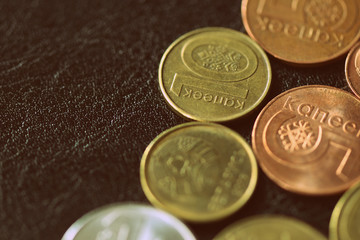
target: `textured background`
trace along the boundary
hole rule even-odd
[[[158,88],[157,69],[162,55],[168,46],[180,35],[197,28],[211,26],[223,26],[245,32],[240,15],[241,1],[205,0],[182,1],[178,0],[155,1],[115,0],[74,1],[70,0],[1,0],[0,6],[0,239],[59,239],[71,224],[83,214],[102,205],[115,202],[147,202],[140,185],[139,176],[139,165],[142,154],[149,142],[162,131],[185,121],[168,108]],[[327,234],[330,214],[339,196],[323,197],[306,197],[289,193],[276,186],[260,171],[258,185],[253,197],[244,208],[225,220],[209,224],[187,224],[199,239],[209,239],[230,223],[247,216],[265,213],[285,214],[303,220]],[[304,69],[287,65],[269,56],[273,72],[273,83],[265,102],[287,89],[307,84],[325,84],[348,90],[344,75],[344,58],[322,67]],[[244,136],[249,142],[253,123],[261,107],[251,115],[243,119],[226,124]]]

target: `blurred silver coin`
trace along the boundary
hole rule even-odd
[[[71,225],[64,235],[62,240],[195,240],[195,238],[189,229],[179,220],[173,216],[167,213],[149,206],[140,204],[112,204],[94,210],[86,214]]]

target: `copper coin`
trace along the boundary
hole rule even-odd
[[[351,89],[355,95],[359,98],[360,98],[360,43],[359,41],[352,49],[349,53],[346,60],[345,67],[345,73],[347,81]]]
[[[360,101],[350,93],[333,87],[325,86],[304,86],[291,89],[279,95],[266,105],[257,118],[252,133],[252,145],[256,156],[261,167],[266,174],[270,178],[281,187],[292,192],[310,195],[325,195],[343,192],[360,179]]]
[[[247,33],[254,39],[268,52],[277,58],[295,64],[313,64],[320,63],[332,60],[346,53],[356,42],[360,36],[360,23],[359,19],[360,7],[360,0],[250,0],[243,0],[242,5],[242,17]]]

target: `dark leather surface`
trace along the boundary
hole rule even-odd
[[[170,110],[163,99],[158,87],[157,71],[161,56],[169,45],[180,35],[197,28],[211,26],[223,26],[245,32],[240,15],[241,1],[205,0],[169,0],[165,1],[103,0],[55,0],[51,1],[37,0],[1,0],[0,6],[0,239],[60,239],[69,226],[84,213],[106,204],[116,202],[147,202],[140,185],[139,174],[139,164],[143,151],[153,138],[166,129],[185,121]],[[253,197],[244,208],[225,220],[209,224],[187,224],[199,239],[209,239],[226,226],[239,219],[257,214],[270,213],[282,214],[304,220],[327,235],[330,214],[339,196],[321,197],[307,197],[290,193],[279,188],[260,171],[258,185]],[[321,67],[308,68],[292,67],[269,56],[273,72],[273,83],[265,102],[287,89],[307,84],[325,84],[348,90],[344,75],[344,58]],[[261,107],[248,117],[226,124],[244,136],[249,142],[253,123]]]

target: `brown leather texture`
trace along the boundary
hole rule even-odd
[[[168,0],[164,1],[128,0],[32,0],[2,0],[0,4],[0,233],[0,239],[60,239],[69,226],[85,213],[103,205],[116,202],[148,202],[140,185],[139,173],[140,159],[147,145],[162,131],[185,121],[168,107],[159,89],[158,78],[158,67],[162,55],[169,45],[181,35],[197,28],[213,26],[228,27],[245,33],[240,13],[241,1],[205,0]],[[331,213],[339,196],[309,197],[290,193],[279,188],[260,171],[258,184],[253,196],[244,208],[224,220],[207,224],[187,224],[198,239],[210,239],[225,227],[238,220],[258,214],[281,214],[303,220],[326,234]],[[263,104],[247,117],[225,124],[239,133],[250,143],[250,136],[255,119],[264,104],[283,91],[298,86],[314,84],[330,85],[349,91],[344,74],[345,57],[320,67],[304,68],[291,66],[269,56],[273,73],[271,89]]]

